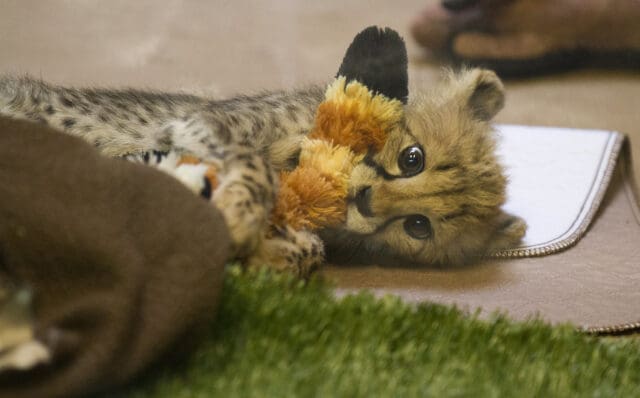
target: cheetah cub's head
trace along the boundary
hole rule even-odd
[[[345,227],[338,231],[325,231],[330,260],[429,265],[461,265],[489,252],[515,245],[524,235],[527,226],[523,220],[502,211],[507,180],[495,154],[494,132],[489,122],[504,105],[504,88],[498,77],[491,71],[479,69],[466,70],[456,74],[449,71],[444,82],[431,92],[404,97],[401,93],[407,93],[406,62],[404,68],[405,77],[397,80],[395,88],[386,90],[405,102],[405,118],[388,133],[387,142],[380,152],[368,155],[354,170],[349,185],[349,202]],[[363,83],[383,93],[375,77],[370,75]],[[349,56],[349,50],[340,71],[350,71],[344,66]],[[392,61],[395,69],[399,63]]]

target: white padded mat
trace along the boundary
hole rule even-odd
[[[519,247],[499,253],[498,255],[522,253],[525,248],[528,255],[550,254],[576,242],[586,230],[606,191],[624,135],[611,131],[505,125],[496,125],[499,135],[498,153],[506,169],[509,180],[507,191],[508,197],[504,209],[525,219],[528,224],[527,234]]]

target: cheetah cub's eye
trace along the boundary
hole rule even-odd
[[[404,229],[406,233],[410,236],[415,239],[424,240],[431,238],[433,234],[431,224],[428,218],[422,215],[410,215],[405,219],[404,224]]]
[[[421,172],[424,168],[424,153],[422,149],[418,146],[411,146],[404,149],[400,154],[398,161],[398,165],[400,169],[405,177],[409,177],[417,174]]]

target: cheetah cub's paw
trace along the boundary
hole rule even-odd
[[[225,153],[223,168],[218,172],[219,184],[213,193],[212,201],[221,211],[224,217],[235,247],[235,257],[243,260],[250,256],[256,248],[263,233],[267,228],[268,218],[274,204],[277,187],[276,179],[267,161],[251,148],[243,147],[238,147]]]
[[[245,258],[253,252],[258,245],[260,239],[261,231],[265,229],[268,215],[268,209],[252,200],[250,188],[243,184],[235,182],[228,184],[222,184],[214,193],[212,199],[217,208],[221,210],[234,245],[234,252],[236,257],[241,258]]]
[[[263,236],[252,256],[248,258],[247,263],[248,267],[262,267],[266,266],[279,271],[289,272],[303,278],[310,276],[324,261],[324,250],[323,243],[317,235],[308,231],[297,231],[288,226],[284,228],[271,232],[269,236]]]

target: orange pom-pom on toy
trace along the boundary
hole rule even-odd
[[[403,113],[402,103],[398,100],[374,93],[357,81],[346,82],[346,78],[338,77],[328,88],[325,94],[325,100],[319,105],[316,115],[314,128],[302,143],[299,165],[293,171],[280,173],[280,190],[272,218],[273,224],[280,226],[289,225],[296,229],[316,229],[338,225],[344,221],[346,214],[346,202],[348,183],[352,169],[364,156],[367,152],[377,152],[384,146],[388,131],[401,120]]]

